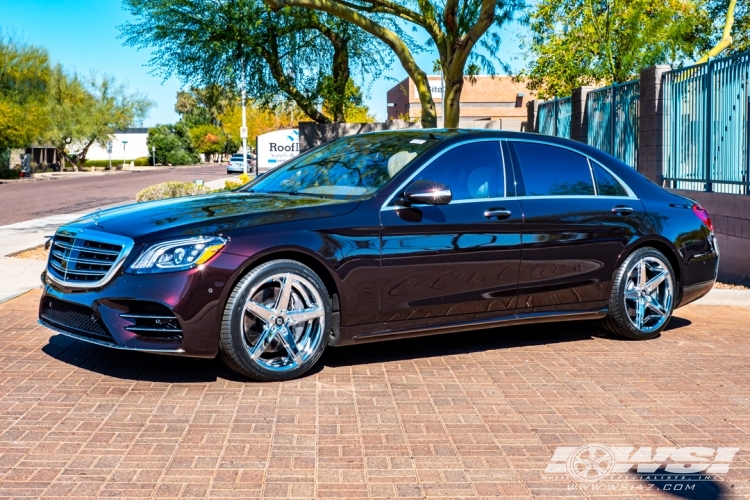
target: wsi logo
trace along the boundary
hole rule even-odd
[[[729,470],[729,465],[740,448],[676,447],[659,447],[652,451],[651,447],[613,447],[597,444],[590,444],[578,447],[558,447],[545,471],[547,473],[565,473],[574,480],[588,482],[603,480],[613,473],[627,473],[635,467],[638,473],[643,474],[653,473],[660,469],[669,474],[726,474]]]

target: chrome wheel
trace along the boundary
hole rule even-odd
[[[654,256],[646,255],[637,261],[628,274],[625,286],[624,303],[628,318],[633,326],[639,331],[647,334],[659,330],[668,320],[671,314],[674,295],[674,286],[669,266],[662,260]]]
[[[314,356],[318,350],[323,339],[326,326],[324,303],[316,287],[305,278],[295,273],[287,272],[272,275],[254,285],[247,296],[241,323],[244,345],[248,355],[255,363],[268,370],[276,372],[283,372],[295,370]]]

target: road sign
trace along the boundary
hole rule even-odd
[[[240,130],[240,138],[242,139],[246,139],[248,136],[248,131],[247,127],[241,127]]]
[[[112,141],[107,141],[106,145],[106,149],[108,154],[111,154],[113,149]]]

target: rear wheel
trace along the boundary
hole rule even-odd
[[[609,303],[609,312],[604,321],[605,328],[614,334],[637,340],[656,338],[668,324],[674,309],[675,289],[676,279],[672,268],[667,258],[659,251],[649,246],[637,250],[628,257],[617,272],[613,285]]]
[[[222,359],[230,368],[240,374],[260,381],[279,381],[292,379],[302,375],[315,365],[327,345],[331,320],[331,301],[324,285],[318,276],[309,268],[298,262],[290,260],[276,260],[261,265],[254,269],[237,284],[230,297],[225,308],[220,337],[220,351]]]

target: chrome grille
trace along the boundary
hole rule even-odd
[[[49,278],[62,284],[75,287],[94,287],[103,284],[109,280],[132,248],[133,242],[128,238],[96,231],[70,230],[61,229],[53,238],[47,269]]]

